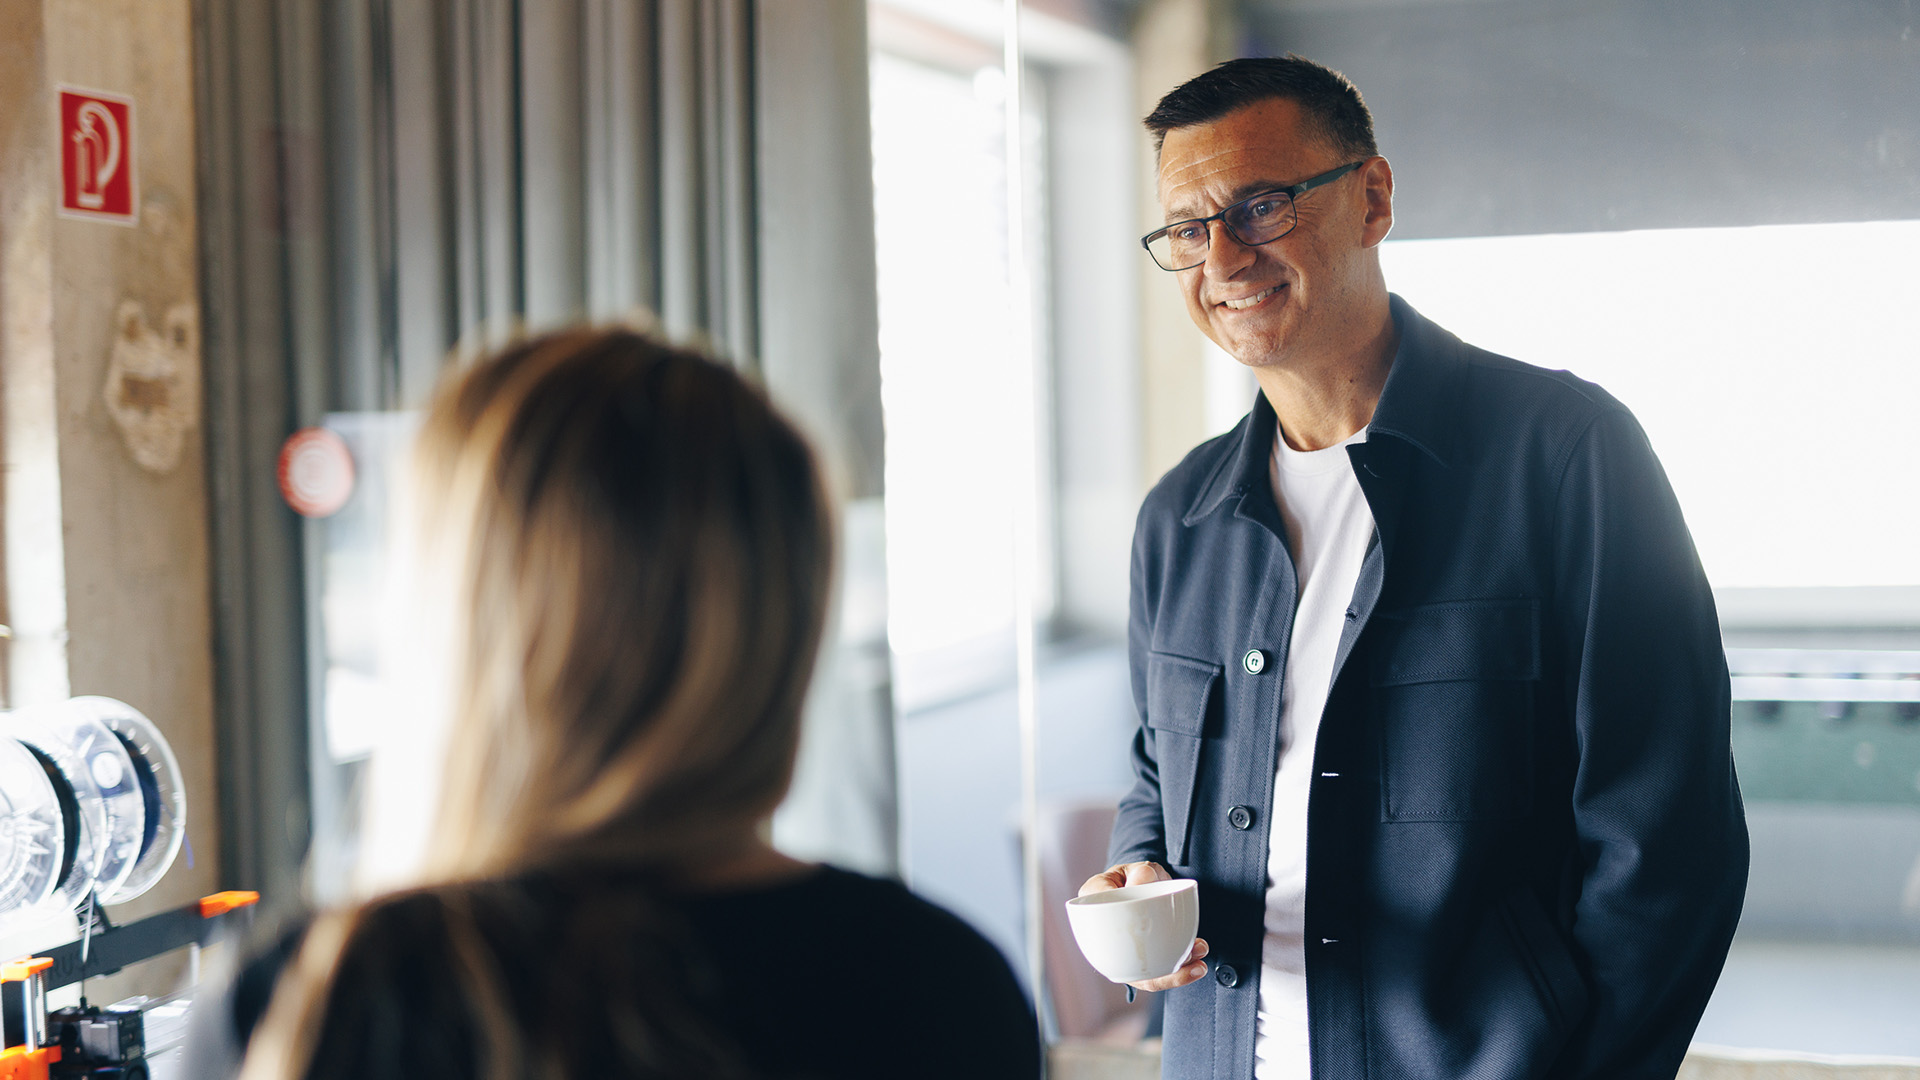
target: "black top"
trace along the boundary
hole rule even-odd
[[[961,920],[894,883],[826,867],[766,888],[693,896],[658,894],[617,879],[537,879],[400,894],[370,907],[340,963],[316,1062],[318,1075],[367,1079],[477,1076],[487,1037],[456,968],[473,962],[454,927],[473,931],[511,1000],[503,1002],[524,1028],[569,1031],[568,1076],[655,1075],[620,1060],[671,1060],[680,1049],[712,1047],[740,1067],[727,1072],[760,1080],[850,1080],[898,1076],[1037,1078],[1042,1054],[1033,1013],[1001,954]],[[202,1044],[225,1036],[241,1047],[265,1009],[274,979],[293,951],[291,938],[251,962],[212,1012],[230,1019],[226,1033],[196,1032]],[[638,1035],[623,1025],[615,1000],[657,1021]],[[193,1058],[211,1069],[224,1055],[203,1044]],[[552,961],[574,956],[560,972]]]
[[[1042,1053],[1033,1012],[1000,952],[959,918],[894,883],[825,867],[801,880],[770,889],[702,897],[685,908],[698,936],[729,976],[725,996],[733,1007],[729,1026],[767,1075],[813,1078],[898,1077],[1038,1078]]]

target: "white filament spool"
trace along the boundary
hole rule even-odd
[[[164,737],[145,716],[124,703],[104,697],[83,697],[0,715],[0,921],[27,921],[80,907],[91,894],[101,903],[121,903],[145,892],[166,873],[184,838],[185,807],[177,763]]]
[[[15,739],[0,737],[0,919],[15,911],[33,911],[46,906],[61,879],[66,847],[63,837],[66,822],[54,784],[35,755]]]

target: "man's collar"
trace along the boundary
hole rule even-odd
[[[1183,518],[1183,524],[1191,525],[1210,514],[1229,498],[1238,498],[1258,484],[1267,483],[1268,459],[1272,453],[1277,426],[1276,416],[1263,392],[1256,392],[1255,402],[1250,412],[1229,436],[1235,447],[1234,452],[1216,468]]]
[[[1368,429],[1370,439],[1377,435],[1390,435],[1415,446],[1444,467],[1448,465],[1458,430],[1458,420],[1467,364],[1464,344],[1456,336],[1418,313],[1398,295],[1389,294],[1390,306],[1400,337],[1397,352]]]
[[[1464,345],[1457,337],[1424,317],[1398,296],[1390,294],[1390,308],[1399,333],[1399,345],[1368,430],[1370,441],[1381,435],[1397,438],[1417,448],[1445,467],[1453,447],[1466,366]],[[1235,451],[1215,469],[1182,519],[1188,526],[1213,512],[1227,499],[1241,496],[1268,482],[1268,459],[1273,451],[1277,419],[1264,393],[1257,393],[1253,408],[1231,435]]]

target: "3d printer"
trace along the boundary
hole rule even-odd
[[[186,997],[138,998],[103,1007],[81,1003],[48,1012],[46,993],[188,945],[205,944],[233,913],[249,913],[257,893],[223,893],[116,928],[108,921],[102,905],[122,903],[146,892],[168,870],[184,839],[185,805],[177,762],[161,732],[137,710],[112,699],[84,696],[49,706],[0,714],[0,930],[27,927],[68,911],[80,916],[80,939],[0,965],[0,1080],[50,1080],[76,1076],[108,1080],[154,1080],[147,1052],[163,1039],[177,1040],[184,1024]]]

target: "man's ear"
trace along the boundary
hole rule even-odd
[[[1393,220],[1393,177],[1390,163],[1383,157],[1375,156],[1367,161],[1360,171],[1365,203],[1362,242],[1363,247],[1375,247],[1385,239],[1390,232]]]

